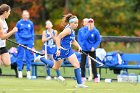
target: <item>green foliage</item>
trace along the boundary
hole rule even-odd
[[[100,29],[101,34],[106,35],[134,35],[134,30],[140,27],[138,24],[139,19],[140,20],[138,16],[139,16],[140,12],[137,8],[139,6],[135,6],[140,2],[137,0],[103,0],[87,0],[89,1],[83,0],[74,0],[69,3],[70,5],[69,9],[70,7],[71,12],[79,16],[79,18],[90,17],[94,18],[96,26]],[[135,8],[138,11],[134,11]]]
[[[88,18],[92,18],[95,20],[95,24],[100,31],[101,34],[104,35],[115,35],[115,36],[119,35],[140,36],[134,31],[137,31],[137,33],[140,29],[140,0],[15,0],[10,4],[8,0],[7,0],[3,2],[5,3],[9,3],[12,8],[12,11],[10,16],[8,20],[7,20],[10,27],[8,28],[12,28],[20,18],[21,16],[21,10],[24,8],[28,9],[31,15],[31,19],[35,24],[35,29],[37,32],[38,34],[39,29],[43,29],[37,27],[42,27],[42,24],[44,27],[44,22],[48,19],[49,19],[53,22],[54,26],[54,29],[56,29],[61,32],[62,28],[60,25],[61,23],[60,19],[61,20],[64,14],[69,13],[69,12],[74,14],[77,15],[81,22],[82,19],[86,17]],[[81,26],[80,24],[79,27]]]

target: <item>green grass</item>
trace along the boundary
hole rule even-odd
[[[86,86],[87,84],[89,87],[85,89],[83,89],[75,88],[74,85],[76,85],[76,81],[72,79],[66,79],[66,81],[65,82],[61,82],[56,80],[47,81],[43,78],[38,78],[34,80],[29,80],[25,78],[21,79],[20,79],[13,77],[2,76],[1,78],[0,76],[0,93],[139,93],[140,89],[140,84],[124,83],[118,83],[115,81],[114,81],[111,83],[105,83],[103,79],[100,83],[86,82]]]
[[[14,76],[0,76],[0,93],[139,93],[140,89],[140,83],[119,83],[115,80],[112,81],[112,83],[105,83],[103,78],[100,83],[96,84],[98,83],[88,82],[87,80],[86,85],[87,85],[90,87],[86,89],[81,89],[73,87],[76,85],[76,81],[72,78],[66,78],[66,80],[65,82],[61,82],[56,80],[46,81],[45,78],[45,70],[42,66],[38,68],[38,75],[41,76],[34,80],[30,80],[25,78],[25,77],[22,79],[15,78]],[[102,69],[102,77],[105,78],[113,78],[111,79],[117,78],[117,75],[114,74],[112,70],[107,69]],[[72,77],[74,76],[73,69],[74,68],[65,68],[65,72],[64,73],[64,68],[59,69],[61,70],[62,76],[67,77],[67,76]],[[14,71],[10,70],[10,67],[2,67],[3,73],[4,74],[10,75],[14,75]],[[138,75],[139,74],[139,70],[129,70],[129,73],[134,73]],[[56,75],[55,71],[53,69],[51,75],[54,76]],[[26,75],[25,69],[24,67],[23,74]]]

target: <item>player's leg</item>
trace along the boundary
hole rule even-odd
[[[64,81],[65,80],[61,75],[60,69],[56,70],[56,73],[59,80]],[[56,61],[53,59],[53,55],[51,55],[49,56],[51,60],[53,60],[54,63]],[[61,63],[62,63],[62,62],[61,61]]]
[[[51,80],[51,75],[50,77],[51,71],[50,66],[49,68],[46,64],[45,66],[46,72],[47,77],[46,75],[46,80]]]
[[[96,82],[97,84],[98,80],[97,72],[96,61],[95,63],[92,59],[91,61],[92,71],[94,77],[92,78],[94,78],[94,82]],[[90,52],[89,55],[94,58],[96,59],[96,55],[95,50],[94,52]]]
[[[9,53],[5,53],[1,55],[2,62],[3,62],[5,66],[9,66],[11,64],[10,57]]]
[[[86,62],[86,58],[87,56],[83,54],[81,54],[81,61],[80,65],[81,71],[82,83],[85,83],[86,79],[86,66],[85,68]]]
[[[28,50],[25,50],[26,56],[26,75],[28,76],[26,76],[29,80],[31,78],[31,74],[30,70],[31,68],[31,64],[33,57],[34,56],[32,52]],[[34,45],[29,45],[31,44],[27,45],[27,47],[32,48],[33,46]]]
[[[17,50],[18,50],[17,58],[17,62],[18,74],[18,78],[22,78],[23,77],[22,74],[23,62],[23,58],[25,55],[25,49],[23,47],[19,46],[18,46]]]
[[[75,69],[74,70],[75,75],[77,82],[77,86],[75,87],[84,88],[88,87],[82,84],[81,76],[80,72],[81,74],[80,65],[76,56],[74,52],[72,55],[68,57],[68,61],[73,65]]]
[[[2,49],[1,47],[1,60],[4,64],[5,66],[9,66],[11,64],[10,57],[10,56],[7,49],[5,48],[7,47],[3,47]]]

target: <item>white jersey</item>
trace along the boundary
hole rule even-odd
[[[7,34],[8,28],[7,24],[5,20],[1,20],[0,18],[0,24],[2,24],[2,28],[5,34],[6,32]],[[0,37],[0,48],[5,47],[6,47],[6,40],[2,40]]]

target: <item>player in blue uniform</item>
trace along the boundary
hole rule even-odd
[[[43,51],[45,54],[46,59],[50,59],[50,60],[54,61],[53,57],[53,53],[54,54],[56,50],[56,46],[54,40],[54,38],[58,35],[56,30],[52,29],[53,26],[51,21],[49,20],[46,21],[46,26],[47,30],[45,31],[43,31],[42,36],[42,42],[44,43],[43,47]],[[45,65],[46,69],[46,71],[47,75],[46,80],[51,80],[50,71],[51,73],[50,69],[51,68],[46,66],[48,65]],[[57,71],[56,69],[57,77],[57,78],[63,81],[65,80],[61,75],[59,68]]]
[[[18,31],[15,35],[17,43],[22,44],[30,48],[33,48],[34,44],[34,25],[32,21],[30,20],[29,19],[29,12],[26,10],[25,9],[22,13],[22,19],[17,22],[16,26],[18,29]],[[18,73],[18,77],[20,78],[24,77],[22,75],[23,61],[27,62],[26,63],[27,78],[30,78],[31,77],[30,72],[31,62],[33,58],[33,53],[30,53],[32,52],[28,50],[23,48],[24,47],[18,46],[18,55],[17,59]]]
[[[55,40],[57,48],[56,53],[54,55],[55,62],[53,62],[50,60],[45,59],[45,57],[38,57],[38,59],[39,59],[46,64],[56,70],[58,70],[60,67],[63,61],[63,59],[67,58],[68,60],[74,67],[75,68],[74,71],[77,82],[77,83],[76,87],[81,88],[86,88],[87,86],[83,84],[82,83],[81,76],[80,72],[81,74],[80,66],[77,58],[76,55],[72,49],[71,44],[76,45],[74,46],[78,47],[78,48],[80,52],[81,48],[77,41],[75,39],[75,33],[74,29],[76,29],[78,25],[78,18],[75,16],[71,14],[68,14],[64,16],[64,21],[66,24],[66,26],[62,32],[57,36]]]

